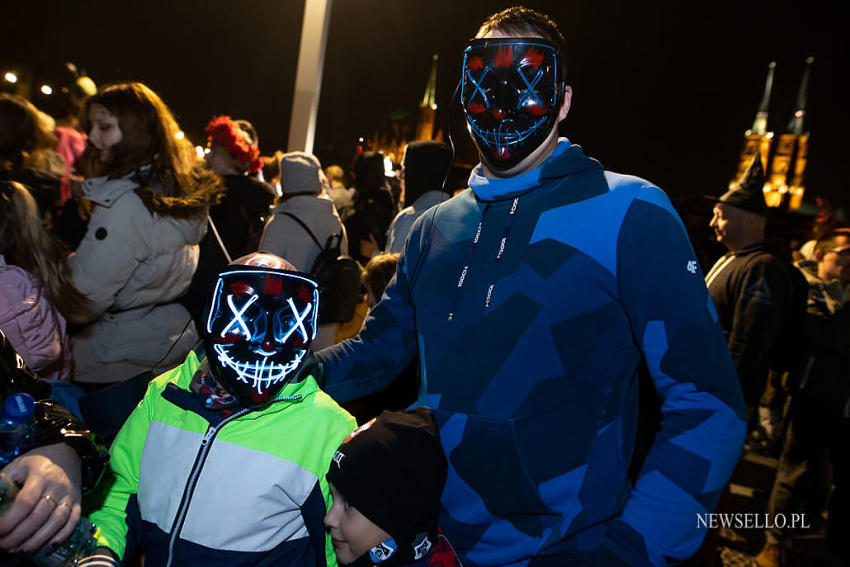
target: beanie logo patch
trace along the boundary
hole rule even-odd
[[[423,532],[423,533],[418,534],[414,542],[414,560],[418,560],[426,556],[429,552],[431,550],[432,544],[428,537],[427,533]]]
[[[337,450],[333,458],[333,462],[336,464],[339,469],[341,469],[341,462],[345,456],[343,453],[338,450]]]
[[[375,563],[379,563],[387,560],[395,554],[397,548],[397,544],[393,538],[391,538],[373,547],[369,552],[370,559]]]

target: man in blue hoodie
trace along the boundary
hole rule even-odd
[[[325,391],[342,401],[384,388],[418,351],[421,362],[420,403],[433,409],[449,464],[440,523],[466,566],[665,565],[693,555],[705,534],[707,519],[735,466],[745,435],[745,412],[735,372],[696,258],[682,223],[663,192],[642,179],[610,173],[556,131],[570,109],[572,89],[564,82],[563,37],[552,19],[528,9],[511,8],[490,16],[465,51],[461,100],[482,161],[470,176],[470,189],[426,212],[414,223],[394,278],[358,336],[316,354],[325,369]],[[644,361],[662,401],[662,423],[634,484],[627,477],[637,431],[638,367]]]

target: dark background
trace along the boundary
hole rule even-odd
[[[847,38],[848,21],[838,1],[772,2],[763,0],[731,2],[636,2],[632,0],[528,0],[525,5],[548,13],[560,23],[568,41],[568,80],[574,87],[573,107],[561,131],[612,170],[640,175],[663,187],[673,198],[723,192],[734,171],[745,130],[751,125],[762,94],[768,61],[778,61],[768,127],[780,134],[790,117],[806,56],[816,57],[810,85],[806,127],[811,131],[806,201],[822,194],[841,207],[850,204],[850,184],[845,166],[850,156],[850,118],[845,107],[850,83]],[[135,79],[149,84],[163,96],[194,143],[203,144],[203,127],[212,115],[222,113],[251,120],[258,129],[263,154],[286,148],[303,7],[303,0],[156,0],[144,2],[54,1],[5,3],[0,38],[0,72],[13,68],[31,71],[37,84],[59,80],[64,61],[76,61],[98,84]],[[379,121],[405,110],[414,124],[434,54],[439,54],[438,121],[442,125],[459,72],[462,48],[486,16],[512,2],[472,0],[334,0],[332,7],[315,149],[323,163],[349,163],[357,135],[372,136]],[[455,135],[461,155],[469,149],[461,112],[454,110]]]

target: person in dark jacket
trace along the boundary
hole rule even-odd
[[[768,505],[768,512],[772,515],[805,512],[809,525],[817,525],[829,491],[824,465],[831,461],[833,470],[832,479],[835,487],[830,500],[827,528],[827,541],[831,550],[845,561],[850,559],[846,542],[842,540],[850,531],[850,399],[850,273],[850,229],[841,228],[828,232],[816,241],[813,260],[797,264],[809,285],[808,305],[804,328],[808,357],[804,371],[797,381],[791,403],[790,422]],[[767,543],[757,558],[759,565],[771,567],[780,565],[782,530],[775,527],[766,533]]]
[[[380,152],[367,151],[357,157],[354,166],[355,190],[353,212],[344,222],[349,241],[349,254],[364,266],[373,255],[385,249],[387,240],[387,231],[397,211],[392,195],[386,182],[384,171],[384,155]]]
[[[81,511],[81,493],[94,488],[105,470],[108,460],[108,453],[94,438],[90,430],[54,400],[49,399],[50,387],[28,368],[4,334],[0,330],[0,404],[11,394],[23,392],[36,398],[35,416],[37,424],[34,448],[11,461],[1,470],[22,486],[11,507],[0,517],[0,564],[7,565],[6,560],[12,561],[2,550],[33,551],[49,543],[60,543],[69,537],[79,520]]]
[[[235,120],[228,116],[218,116],[213,118],[207,126],[208,141],[206,158],[207,164],[224,182],[225,191],[219,203],[210,208],[208,230],[200,244],[198,265],[189,288],[182,301],[198,325],[202,324],[201,315],[210,292],[210,282],[215,282],[215,274],[231,260],[256,251],[276,192],[274,187],[256,178],[256,173],[264,166],[260,155],[257,133],[249,121]]]
[[[709,226],[714,230],[716,237],[728,250],[706,274],[706,283],[729,347],[750,413],[754,413],[767,384],[770,368],[782,371],[795,364],[794,360],[780,360],[779,356],[800,353],[788,342],[795,325],[800,325],[804,308],[804,282],[797,283],[799,276],[789,261],[779,256],[765,242],[766,207],[763,195],[764,171],[758,153],[741,182],[718,198],[706,197],[716,201]],[[768,411],[759,408],[760,415]]]
[[[19,96],[0,93],[0,181],[16,181],[25,185],[35,198],[42,216],[52,221],[58,207],[60,198],[61,171],[64,167],[64,161],[60,157],[58,166],[50,165],[58,155],[52,150],[56,144],[56,136],[44,121],[42,113],[29,101]]]
[[[447,200],[450,196],[446,191],[444,185],[452,163],[452,153],[449,147],[442,143],[429,140],[422,140],[409,143],[405,150],[400,175],[403,186],[404,207],[393,220],[387,233],[386,253],[400,253],[413,222],[427,210],[442,201]]]

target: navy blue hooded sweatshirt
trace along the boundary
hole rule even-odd
[[[418,402],[434,409],[449,464],[441,525],[467,567],[570,565],[596,553],[629,565],[672,564],[695,553],[706,532],[697,515],[711,512],[736,464],[745,434],[745,411],[735,371],[701,271],[683,225],[663,191],[641,179],[608,172],[565,139],[538,169],[510,179],[490,181],[473,172],[470,189],[426,212],[414,223],[394,278],[358,336],[317,353],[325,368],[325,390],[341,402],[386,387],[418,351],[423,379]],[[636,436],[638,393],[637,369],[643,358],[662,401],[662,424],[634,485],[626,478]]]

